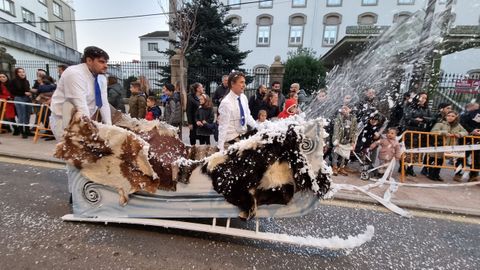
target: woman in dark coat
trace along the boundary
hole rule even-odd
[[[14,101],[18,102],[31,103],[31,98],[32,94],[30,91],[30,84],[26,77],[25,72],[23,68],[15,68],[15,77],[12,81],[10,91],[14,97]],[[15,107],[18,121],[17,123],[21,124],[20,129],[22,134],[22,138],[28,138],[28,136],[33,136],[28,125],[30,121],[30,116],[32,112],[31,106],[24,104],[15,104]]]
[[[197,140],[196,136],[196,132],[197,126],[195,120],[195,116],[198,109],[200,105],[199,101],[199,97],[203,94],[204,94],[204,89],[202,84],[200,83],[195,83],[190,86],[190,92],[188,96],[187,97],[187,106],[186,108],[187,112],[187,116],[188,126],[190,130],[189,139],[190,137],[190,143],[191,145],[195,145]]]
[[[428,95],[424,92],[420,92],[415,96],[410,104],[406,108],[405,106],[403,117],[401,121],[402,130],[408,131],[413,131],[428,132],[432,122],[434,119],[428,107]],[[405,146],[407,149],[410,148],[426,147],[426,136],[422,136],[422,138],[419,142],[419,136],[414,134],[413,138],[406,136],[405,141]],[[412,176],[416,176],[413,170],[413,166],[408,166],[406,172]],[[411,155],[414,160],[410,160],[406,162],[417,162],[422,159],[417,155]],[[406,158],[410,158],[409,154]]]
[[[210,145],[210,135],[212,135],[215,127],[214,120],[213,104],[208,95],[202,94],[199,99],[200,105],[198,111],[197,109],[195,120],[197,128],[196,131],[196,135],[200,142],[200,144],[205,144]]]
[[[267,119],[269,120],[273,118],[276,118],[280,112],[279,101],[278,93],[275,92],[275,91],[271,91],[266,94],[264,106],[262,109],[266,111],[267,111]]]

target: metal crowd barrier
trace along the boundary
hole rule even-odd
[[[0,99],[0,109],[1,107],[0,116],[0,130],[4,131],[2,129],[3,124],[7,124],[15,126],[20,126],[33,127],[35,128],[34,143],[36,143],[39,137],[54,137],[52,134],[50,125],[49,120],[50,111],[49,106],[45,104],[41,104],[22,102],[10,100]],[[5,121],[4,118],[6,113],[7,103],[16,104],[22,104],[34,107],[37,115],[36,119],[34,124],[29,124],[27,125],[9,121]]]
[[[405,178],[405,166],[414,166],[430,168],[437,168],[453,170],[457,170],[458,166],[462,165],[462,171],[480,172],[480,136],[467,136],[459,138],[450,137],[450,144],[447,145],[448,137],[438,133],[430,132],[411,131],[407,130],[402,134],[402,140],[405,145],[405,150],[401,158],[400,167],[401,165],[401,183]]]

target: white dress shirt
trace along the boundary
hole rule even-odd
[[[51,99],[51,107],[52,115],[58,118],[62,118],[64,102],[70,102],[80,112],[88,117],[92,117],[98,109],[95,102],[95,79],[85,63],[80,64],[68,67],[62,75],[58,82],[57,87]],[[101,118],[103,123],[111,125],[111,113],[107,95],[107,80],[105,75],[98,75],[98,80],[101,91],[102,106],[100,109]]]
[[[248,104],[248,99],[243,93],[239,96],[234,93],[230,90],[228,94],[223,98],[221,102],[218,110],[219,114],[218,123],[219,124],[218,131],[218,147],[220,150],[224,150],[224,143],[234,139],[243,134],[247,132],[247,125],[252,127],[256,127],[256,122],[253,118],[250,111]],[[238,101],[237,97],[239,97],[244,111],[245,123],[242,127],[241,122],[241,114],[239,105]]]

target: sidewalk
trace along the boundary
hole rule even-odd
[[[474,216],[480,217],[480,185],[466,187],[439,187],[431,188],[409,187],[399,187],[397,191],[392,198],[392,202],[401,208],[417,209]],[[7,156],[28,159],[62,163],[64,162],[53,157],[56,141],[46,141],[40,138],[37,143],[33,143],[33,138],[23,139],[18,136],[13,136],[9,134],[0,134],[0,156]],[[458,183],[451,180],[453,172],[445,170],[442,171],[442,178],[446,180],[445,182],[435,182],[431,181],[419,173],[420,169],[416,167],[417,177],[407,177],[405,183],[448,184],[454,184]],[[360,192],[352,191],[341,191],[334,195],[335,199],[373,203],[377,203],[376,201]],[[332,180],[336,183],[342,183],[362,186],[373,182],[360,181],[359,173],[352,173],[348,177],[342,176],[335,176]],[[384,186],[369,190],[378,196],[382,197],[389,185]],[[182,136],[184,142],[188,142],[188,128],[184,128]],[[398,180],[400,175],[395,171],[393,177]],[[353,169],[357,164],[353,164]],[[214,142],[213,137],[210,141]]]

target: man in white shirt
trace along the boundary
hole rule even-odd
[[[57,85],[57,87],[51,99],[50,109],[51,109],[50,123],[52,131],[57,140],[61,140],[66,123],[66,120],[70,118],[71,109],[71,105],[84,115],[96,120],[99,112],[103,123],[111,125],[111,113],[107,95],[107,80],[105,75],[108,67],[107,63],[109,58],[108,54],[103,50],[94,46],[90,46],[85,48],[81,64],[68,67],[63,73]],[[72,187],[74,167],[67,164],[68,188],[70,195],[70,204],[72,204]]]
[[[90,46],[85,48],[81,64],[68,67],[63,73],[57,85],[56,90],[52,96],[50,108],[52,112],[50,119],[52,130],[57,140],[62,137],[64,126],[63,120],[65,103],[70,103],[81,113],[93,119],[97,119],[97,112],[101,115],[102,122],[111,126],[111,113],[107,95],[107,80],[105,75],[108,67],[107,63],[109,58],[108,54],[100,48],[94,46]],[[64,115],[68,119],[71,115]]]
[[[243,93],[245,86],[245,75],[241,72],[232,72],[228,78],[228,86],[230,89],[229,93],[223,98],[218,109],[219,114],[218,125],[219,123],[218,132],[219,132],[218,139],[218,148],[222,151],[233,141],[235,141],[240,135],[245,134],[248,130],[248,126],[253,128],[256,127],[256,122],[251,115],[248,104],[248,99]]]

